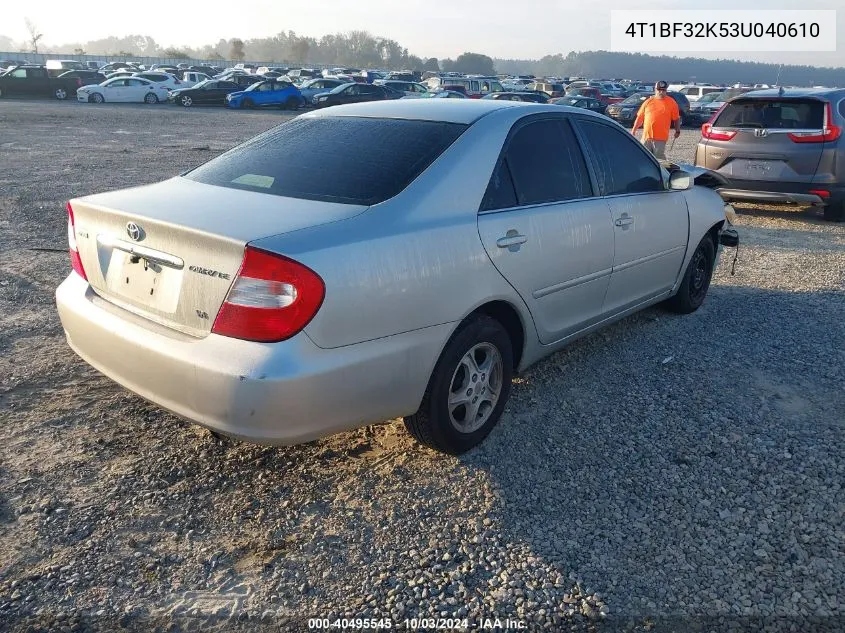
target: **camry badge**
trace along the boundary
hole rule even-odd
[[[140,226],[133,222],[128,222],[126,226],[126,231],[128,235],[132,240],[136,241],[140,241],[143,237],[144,233]]]

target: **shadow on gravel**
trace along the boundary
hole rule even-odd
[[[606,595],[614,615],[722,614],[732,616],[815,615],[843,617],[841,598],[845,593],[845,551],[840,547],[845,508],[843,470],[845,403],[845,292],[794,293],[714,285],[705,305],[694,315],[677,316],[653,308],[579,342],[529,370],[517,384],[503,420],[485,444],[465,458],[466,463],[489,472],[501,497],[497,505],[506,541],[526,541],[537,556],[571,570],[586,588]]]

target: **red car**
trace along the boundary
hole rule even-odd
[[[598,88],[594,87],[580,87],[566,91],[567,96],[574,95],[578,95],[597,99],[605,105],[608,105],[622,101],[624,97],[612,97],[602,94]]]

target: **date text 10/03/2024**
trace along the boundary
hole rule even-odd
[[[395,628],[402,630],[469,630],[470,628],[488,630],[526,630],[527,624],[523,621],[514,619],[493,617],[494,618],[482,618],[472,624],[468,618],[413,618],[396,621],[388,618],[374,619],[343,619],[313,618],[308,620],[308,629],[338,630],[373,629],[389,630]]]

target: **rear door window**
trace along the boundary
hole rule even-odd
[[[457,139],[467,126],[460,124],[430,121],[352,117],[320,117],[312,119],[296,119],[272,129],[223,154],[186,174],[187,179],[218,186],[255,191],[289,197],[352,204],[372,205],[391,198],[403,190]]]
[[[639,142],[625,132],[605,124],[587,120],[578,120],[578,126],[586,138],[589,154],[594,167],[599,186],[603,195],[619,195],[663,190],[662,177],[658,166],[649,157]]]
[[[740,98],[727,104],[714,123],[714,127],[727,128],[805,129],[819,129],[823,128],[824,112],[824,105],[822,101],[811,99],[756,99]]]
[[[505,155],[516,193],[517,204],[521,206],[590,197],[592,193],[583,156],[568,122],[563,119],[556,118],[530,122],[518,128],[509,140]]]
[[[483,199],[480,209],[481,211],[505,209],[517,206],[517,201],[516,194],[506,157],[503,155],[500,159],[494,171]]]

